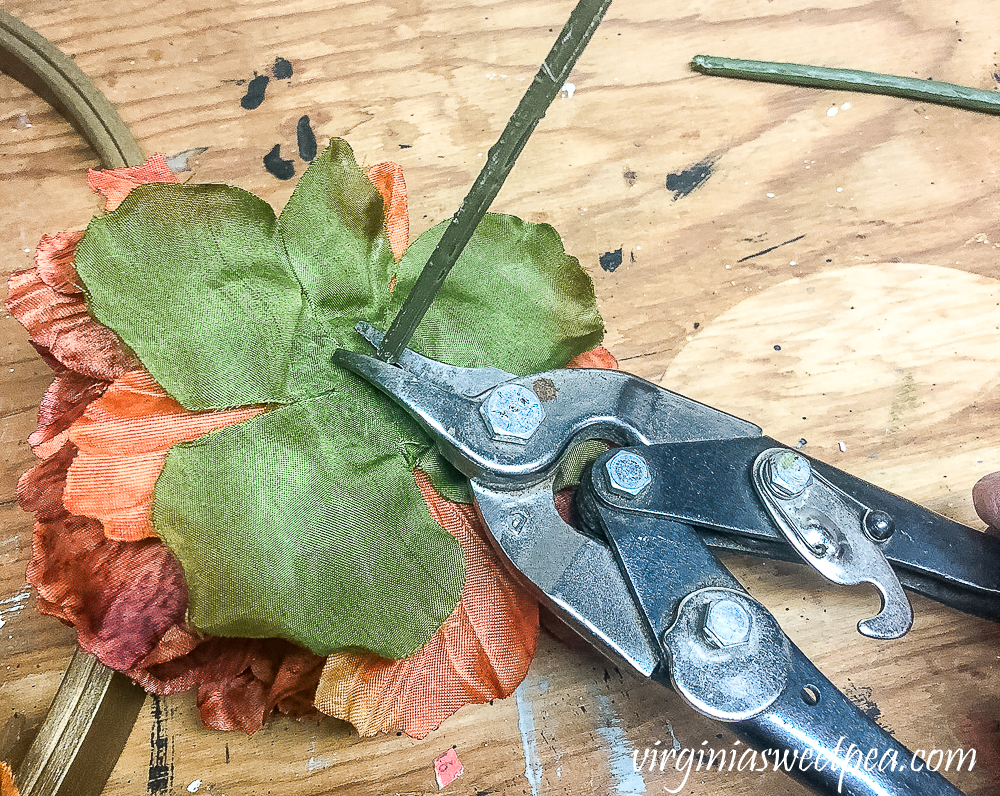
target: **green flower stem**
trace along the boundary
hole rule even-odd
[[[574,65],[603,19],[612,0],[579,0],[549,53],[496,143],[490,150],[483,169],[459,208],[388,330],[378,353],[386,362],[395,363],[420,323],[449,272],[454,265],[499,191],[530,136],[565,83]]]
[[[991,114],[1000,114],[1000,93],[972,88],[944,82],[855,70],[697,55],[692,60],[691,65],[694,70],[703,74],[826,89],[837,89],[886,95],[938,104]]]

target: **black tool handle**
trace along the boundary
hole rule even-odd
[[[756,716],[729,725],[734,733],[758,750],[772,750],[761,757],[771,770],[777,765],[790,776],[822,794],[914,796],[961,796],[961,792],[940,774],[930,769],[925,761],[875,724],[825,678],[797,647],[790,645],[791,653],[788,685],[775,702]]]
[[[652,483],[629,502],[632,511],[651,513],[695,526],[709,547],[792,561],[803,560],[777,528],[773,519],[755,493],[752,481],[753,462],[764,450],[782,446],[771,438],[750,436],[723,440],[666,443],[633,449],[647,460]],[[1000,538],[979,532],[817,460],[810,460],[814,470],[854,499],[891,517],[894,531],[871,542],[881,549],[903,586],[962,611],[994,621],[1000,621]]]
[[[778,759],[779,769],[825,796],[958,796],[962,793],[871,720],[841,692],[789,640],[768,610],[751,597],[706,547],[695,527],[627,508],[634,497],[615,490],[609,464],[616,452],[612,451],[599,458],[577,491],[577,507],[585,525],[610,543],[664,663],[652,677],[672,687],[697,710],[724,723],[759,752],[758,761]]]

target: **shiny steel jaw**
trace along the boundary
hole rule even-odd
[[[522,488],[550,477],[571,447],[588,439],[602,439],[624,445],[650,445],[663,442],[723,439],[761,435],[757,426],[616,370],[559,369],[521,378],[497,369],[473,369],[456,367],[431,360],[408,349],[401,354],[398,367],[375,358],[338,349],[333,362],[360,375],[394,399],[427,429],[451,463],[468,477],[501,490]],[[364,322],[356,328],[375,347],[382,335]]]

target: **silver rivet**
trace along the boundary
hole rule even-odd
[[[813,554],[819,557],[828,557],[836,554],[840,547],[835,533],[831,529],[832,521],[818,512],[805,518],[802,523],[800,531],[801,538],[806,542]]]
[[[893,535],[895,528],[894,521],[891,515],[881,510],[870,510],[865,514],[864,521],[864,526],[866,534],[872,539],[876,541],[886,541]]]
[[[481,413],[491,433],[495,439],[522,443],[528,440],[535,432],[544,418],[545,414],[540,401],[534,392],[518,384],[503,384],[493,390],[481,407]]]
[[[710,604],[705,617],[704,628],[706,637],[721,647],[730,647],[745,643],[749,640],[752,628],[752,619],[749,613],[741,603],[731,599],[720,599]]]
[[[651,483],[651,476],[645,460],[639,455],[626,451],[619,451],[605,464],[611,489],[618,493],[630,496],[636,496],[647,486]]]
[[[794,497],[803,492],[810,482],[812,475],[810,463],[806,458],[791,450],[782,450],[771,455],[767,461],[767,465],[764,469],[764,474],[772,488],[782,496],[787,498]]]

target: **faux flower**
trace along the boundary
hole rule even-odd
[[[509,695],[524,676],[537,636],[537,606],[517,589],[493,554],[467,501],[466,486],[414,423],[374,389],[330,363],[334,349],[364,346],[352,329],[361,318],[385,329],[444,229],[441,224],[407,247],[405,183],[392,163],[361,171],[346,144],[336,140],[310,167],[279,217],[262,200],[231,186],[178,185],[161,157],[138,168],[92,173],[91,185],[109,199],[109,211],[86,230],[42,239],[33,269],[12,274],[7,305],[57,372],[30,442],[42,461],[19,482],[19,500],[38,517],[29,579],[38,588],[40,608],[77,627],[81,646],[157,693],[197,688],[202,718],[212,727],[253,731],[276,709],[297,716],[318,709],[354,722],[364,733],[398,729],[420,737],[463,704]],[[491,365],[522,374],[560,366],[598,344],[602,331],[590,281],[550,227],[490,214],[479,227],[411,345],[428,356],[463,366]]]

